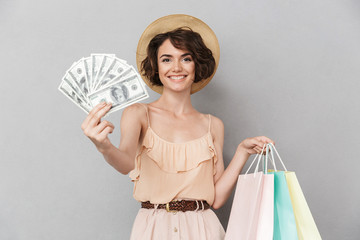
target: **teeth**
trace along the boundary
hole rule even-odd
[[[177,80],[182,79],[186,76],[171,76],[170,78],[174,80]]]

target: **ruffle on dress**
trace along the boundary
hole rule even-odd
[[[145,135],[140,149],[135,159],[135,168],[130,172],[129,176],[133,182],[134,181],[138,180],[140,175],[141,156],[144,152],[158,165],[160,169],[168,173],[177,173],[189,171],[199,166],[203,162],[213,159],[213,174],[216,174],[216,170],[215,166],[217,161],[217,156],[212,137],[210,132],[199,138],[183,143],[172,143],[161,138],[149,127]]]

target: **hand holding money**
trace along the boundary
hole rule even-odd
[[[127,64],[125,60],[120,59],[111,54],[91,54],[91,57],[83,58],[73,64],[65,74],[59,87],[59,90],[73,102],[87,113],[89,113],[93,107],[102,102],[112,103],[109,113],[113,112],[145,99],[149,97],[143,81],[140,76],[133,67]]]
[[[107,103],[103,102],[95,106],[90,112],[82,124],[81,127],[84,133],[96,146],[98,150],[102,153],[112,145],[107,135],[113,132],[114,126],[111,122],[105,120],[101,121],[101,119],[111,108],[111,103],[105,104]]]

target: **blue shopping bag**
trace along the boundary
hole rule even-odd
[[[275,148],[272,144],[267,144],[270,146],[272,158],[271,159],[275,169],[275,171],[269,170],[271,174],[274,174],[274,225],[273,240],[298,240],[297,228],[292,204],[288,187],[285,175],[285,173],[287,170]],[[273,152],[276,152],[279,159],[284,167],[285,171],[277,171],[273,155]]]
[[[278,171],[276,172],[271,172],[271,174],[274,174],[274,233],[273,240],[298,240],[297,230],[296,225],[293,208],[292,205],[284,171]]]

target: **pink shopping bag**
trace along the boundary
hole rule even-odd
[[[273,236],[273,230],[274,184],[274,176],[270,174],[265,174],[262,172],[258,172],[258,168],[262,154],[256,156],[245,174],[239,176],[237,184],[225,238],[227,240],[272,240]],[[256,159],[258,159],[257,165],[254,173],[250,174],[247,174]],[[265,166],[267,166],[267,153],[266,155]]]

